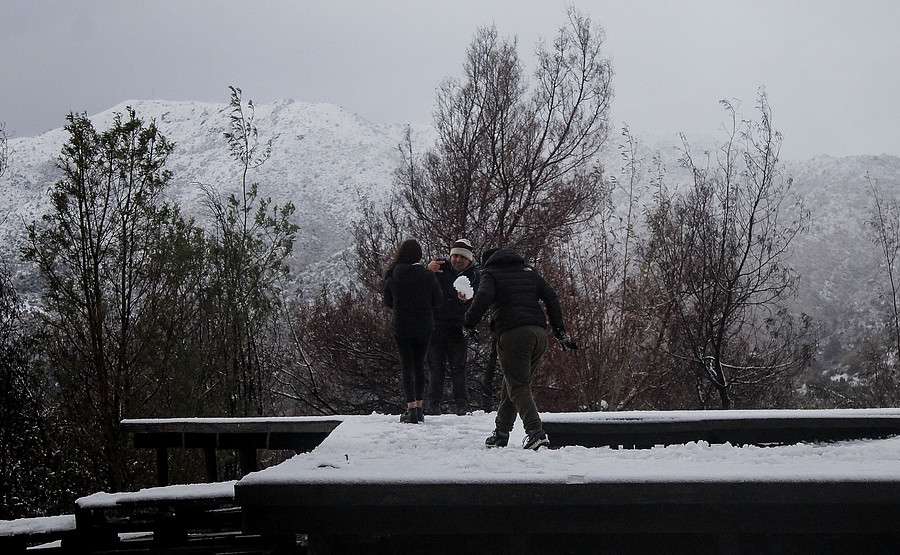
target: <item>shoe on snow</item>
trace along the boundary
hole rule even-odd
[[[418,424],[419,422],[417,413],[416,408],[410,408],[400,415],[400,422],[403,423]]]
[[[494,430],[491,436],[488,437],[485,441],[485,445],[489,448],[506,447],[508,444],[509,436],[509,432],[503,432],[496,430]]]
[[[523,440],[523,449],[537,450],[541,447],[550,445],[549,439],[546,433],[541,429],[528,432]]]

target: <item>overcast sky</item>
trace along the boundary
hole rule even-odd
[[[818,154],[838,156],[885,153],[900,156],[900,3],[893,0],[669,0],[126,0],[0,0],[0,120],[11,137],[32,136],[63,125],[68,111],[97,113],[130,99],[194,100],[227,104],[229,84],[243,88],[245,98],[262,104],[280,99],[333,103],[376,123],[430,123],[436,89],[445,78],[460,75],[466,48],[478,27],[494,24],[502,35],[518,37],[519,52],[529,69],[537,39],[551,39],[565,22],[565,5],[572,3],[606,31],[606,53],[612,59],[616,93],[612,115],[616,129],[626,123],[636,135],[716,134],[725,118],[719,99],[741,99],[743,112],[752,115],[759,86],[766,89],[776,128],[784,134],[783,158],[803,158]]]

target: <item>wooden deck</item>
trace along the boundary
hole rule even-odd
[[[0,553],[15,553],[24,552],[28,546],[41,544],[73,537],[76,531],[76,520],[74,514],[45,517],[26,518],[9,521],[0,521]]]
[[[302,473],[270,481],[265,470],[233,483],[160,487],[131,494],[97,494],[78,500],[73,531],[70,514],[43,531],[29,522],[18,532],[14,521],[0,527],[0,544],[5,552],[20,552],[38,540],[63,539],[54,552],[83,553],[177,552],[182,553],[395,553],[411,550],[431,553],[614,553],[623,555],[733,553],[894,553],[900,540],[900,475],[825,478],[799,470],[794,476],[730,477],[725,473],[707,478],[657,475],[643,479],[596,475],[552,479],[502,480],[427,474],[418,479],[400,481],[370,476],[359,479],[306,479]],[[781,445],[802,442],[829,442],[900,435],[900,410],[869,411],[750,411],[683,413],[542,414],[553,445],[635,449],[699,441],[740,445]],[[123,422],[138,447],[165,450],[175,448],[314,450],[349,417],[336,418],[132,420]],[[353,450],[347,436],[340,441],[340,453]]]
[[[193,418],[171,419],[134,419],[122,421],[121,426],[123,432],[132,434],[135,448],[155,448],[157,457],[157,486],[168,486],[168,449],[185,448],[201,449],[204,455],[208,483],[219,481],[216,450],[234,450],[238,452],[242,476],[258,470],[257,449],[288,450],[298,453],[313,450],[341,423],[340,418],[284,417],[280,418]]]
[[[241,508],[234,502],[233,481],[210,484],[194,484],[152,488],[140,491],[110,494],[100,493],[81,498],[76,503],[74,514],[57,517],[31,518],[0,522],[0,554],[25,553],[30,547],[41,546],[40,553],[85,554],[163,553],[260,555],[278,553],[292,554],[299,553],[295,535],[280,536],[251,534],[243,531]]]
[[[550,414],[544,415],[544,427],[555,447],[572,446],[626,448],[646,448],[702,441],[712,444],[753,445],[763,446],[882,438],[900,435],[900,411],[880,410],[806,411],[791,410],[703,411],[691,411],[672,413],[657,411],[621,413],[594,413],[588,417]]]
[[[245,530],[261,534],[303,533],[309,536],[310,553],[340,553],[366,542],[386,542],[392,546],[449,546],[446,552],[523,553],[551,552],[648,554],[653,553],[876,553],[900,541],[900,479],[799,477],[803,469],[788,477],[729,477],[728,472],[700,478],[654,476],[644,479],[596,476],[570,476],[562,483],[550,475],[544,480],[476,479],[451,472],[412,480],[370,477],[357,480],[344,477],[304,479],[302,473],[289,480],[268,480],[265,472],[235,484],[236,501],[242,506]],[[900,411],[734,411],[671,415],[666,413],[626,414],[542,414],[553,446],[636,448],[701,441],[739,445],[778,445],[900,435]]]
[[[767,553],[766,545],[785,553],[865,553],[875,546],[894,544],[900,539],[900,483],[894,482],[670,482],[627,483],[609,482],[582,484],[426,483],[404,484],[375,482],[363,485],[309,483],[272,487],[236,487],[237,499],[243,508],[244,530],[260,534],[306,533],[315,553],[339,553],[365,538],[383,538],[427,545],[451,538],[458,544],[469,540],[509,553],[548,553],[555,546],[567,546],[576,553],[592,553],[591,546],[632,546],[620,553]]]

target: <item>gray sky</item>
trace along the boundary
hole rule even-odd
[[[95,113],[132,99],[192,100],[227,103],[229,84],[243,88],[245,98],[262,104],[280,99],[333,103],[374,122],[430,124],[435,92],[443,79],[460,75],[466,49],[477,27],[495,24],[502,35],[518,37],[520,54],[530,70],[533,50],[540,36],[550,41],[565,22],[565,5],[572,3],[606,31],[606,53],[613,61],[616,94],[612,114],[616,128],[626,123],[636,135],[717,134],[725,117],[719,99],[741,99],[743,113],[751,117],[759,86],[765,86],[776,127],[784,134],[784,158],[803,158],[818,154],[838,156],[885,153],[900,156],[900,3],[893,0],[669,0],[21,0],[0,0],[0,120],[12,137],[32,136],[63,125],[68,111]]]

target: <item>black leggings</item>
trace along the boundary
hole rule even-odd
[[[399,354],[402,383],[406,402],[410,403],[424,398],[425,380],[425,362],[429,341],[429,336],[395,336]]]

